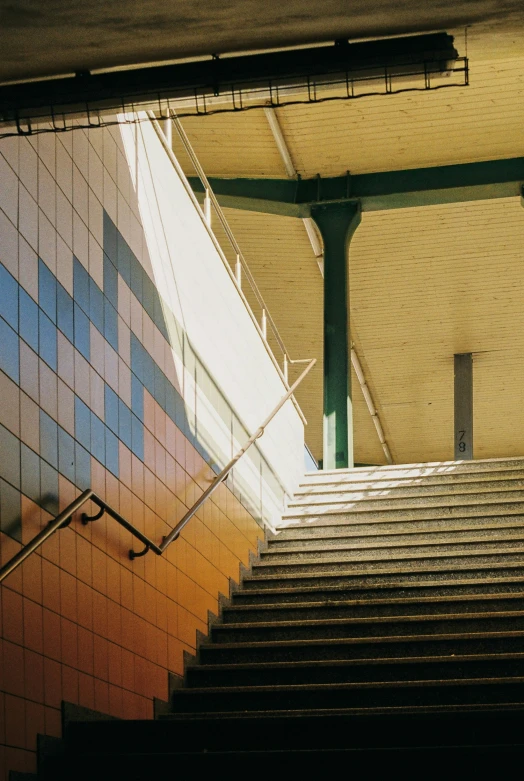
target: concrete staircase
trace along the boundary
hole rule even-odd
[[[68,778],[78,760],[97,777],[150,778],[167,767],[179,767],[183,779],[200,770],[242,770],[248,761],[261,759],[263,772],[284,772],[282,764],[305,773],[324,770],[326,761],[340,757],[350,770],[378,771],[385,762],[402,770],[420,755],[434,766],[463,758],[470,770],[485,767],[486,758],[524,755],[524,459],[506,459],[320,472],[306,476],[275,535],[271,536],[214,623],[194,662],[187,666],[183,687],[174,690],[169,712],[155,722],[72,723],[67,731],[66,757],[51,764],[48,778]]]

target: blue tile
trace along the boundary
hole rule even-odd
[[[167,379],[156,363],[154,369],[154,397],[161,408],[165,411],[166,407],[166,387]]]
[[[21,505],[21,498],[20,491],[14,488],[5,481],[0,479],[0,529],[3,533],[19,542],[22,542]]]
[[[131,332],[130,342],[131,346],[131,367],[132,371],[141,382],[143,379],[143,348],[135,334]]]
[[[57,370],[57,331],[56,327],[41,309],[39,312],[39,356],[56,372]]]
[[[71,482],[75,483],[75,444],[74,440],[65,430],[58,426],[58,466],[59,472]]]
[[[105,253],[113,264],[117,266],[117,228],[110,218],[106,211],[104,209],[103,216],[103,248]]]
[[[40,506],[55,517],[59,513],[58,492],[58,471],[44,461],[41,461],[41,488],[40,486],[41,495]]]
[[[89,451],[91,450],[91,412],[85,404],[75,395],[75,437],[78,442]]]
[[[119,443],[117,437],[106,427],[105,434],[106,467],[117,479],[119,475]]]
[[[118,230],[117,231],[117,261],[116,266],[123,279],[130,288],[131,286],[131,270],[130,272],[131,257],[132,253],[128,245]]]
[[[166,404],[165,409],[166,413],[170,419],[174,422],[176,421],[176,391],[174,387],[170,382],[166,380]]]
[[[74,305],[74,345],[88,362],[90,359],[90,323],[88,318],[76,303]]]
[[[131,389],[132,411],[142,422],[144,418],[144,387],[138,378],[133,373],[131,376]]]
[[[18,283],[10,273],[5,268],[1,263],[0,266],[0,314],[9,324],[13,329],[18,330],[18,291],[19,287]]]
[[[20,440],[4,427],[0,425],[0,475],[13,486],[20,489]]]
[[[75,483],[78,488],[83,491],[91,487],[91,459],[89,454],[77,441],[75,444]]]
[[[83,310],[87,314],[89,314],[90,308],[90,278],[88,272],[75,256],[74,258],[73,269],[73,296],[75,301]]]
[[[21,446],[21,488],[23,493],[34,502],[38,504],[40,501],[40,465],[41,461],[38,455],[22,443]]]
[[[132,446],[131,414],[131,411],[123,401],[119,399],[119,438],[130,450]]]
[[[91,416],[91,454],[100,462],[105,465],[105,427],[102,421],[93,413]]]
[[[105,423],[114,433],[118,435],[119,425],[119,398],[109,386],[110,385],[105,384]]]
[[[143,281],[144,273],[142,267],[134,255],[135,254],[131,254],[130,259],[130,286],[131,290],[139,302],[142,303]]]
[[[65,288],[59,283],[57,285],[57,323],[58,327],[69,340],[72,344],[74,341],[74,311],[73,300]]]
[[[104,298],[104,330],[103,332],[106,339],[113,348],[118,352],[118,316],[116,311],[108,299]]]
[[[12,329],[7,324],[4,320],[0,318],[0,370],[4,371],[16,384],[19,384],[19,339],[17,333]]]
[[[155,388],[155,364],[152,358],[143,347],[142,349],[143,382],[150,395],[154,398]]]
[[[187,429],[187,418],[185,408],[185,403],[183,399],[175,389],[176,394],[175,401],[175,423],[178,428],[184,433]]]
[[[144,425],[132,414],[132,451],[140,460],[144,461]]]
[[[107,255],[104,255],[104,268],[103,272],[104,286],[104,294],[116,309],[118,310],[118,273],[116,268],[110,260]]]
[[[154,301],[155,289],[153,283],[149,277],[145,272],[143,278],[143,293],[142,304],[145,310],[152,320],[154,321],[155,308],[154,307]]]
[[[19,292],[19,334],[32,349],[38,353],[39,349],[39,310],[37,305],[21,286]]]
[[[39,288],[39,306],[48,316],[52,322],[56,324],[57,308],[57,281],[55,277],[43,261],[39,259],[39,274],[38,278]]]
[[[55,468],[58,468],[58,428],[57,423],[42,410],[40,410],[40,456]]]
[[[98,330],[103,334],[104,332],[104,297],[102,292],[94,280],[90,276],[90,319]]]

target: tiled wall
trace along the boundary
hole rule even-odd
[[[135,190],[118,128],[0,141],[0,551],[2,564],[86,487],[90,487],[149,536],[159,541],[208,484],[217,460],[184,401],[175,368],[176,348],[168,334],[175,327],[155,288]],[[151,554],[131,562],[127,550],[141,546],[107,517],[84,527],[77,517],[10,576],[0,590],[0,779],[7,778],[8,769],[34,770],[36,734],[60,735],[60,702],[64,700],[122,717],[151,717],[153,697],[167,698],[167,670],[182,674],[184,650],[194,651],[196,630],[207,631],[207,610],[217,611],[218,592],[228,593],[228,577],[238,578],[239,562],[245,561],[263,532],[253,516],[263,514],[236,485],[221,487],[162,558]],[[222,398],[223,416],[233,428],[234,416]],[[216,392],[209,377],[201,384],[210,397]],[[179,353],[178,360],[195,362],[195,355]]]

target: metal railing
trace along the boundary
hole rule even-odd
[[[160,141],[192,200],[198,208],[225,266],[235,284],[244,304],[262,339],[268,353],[286,388],[289,387],[289,365],[308,363],[310,359],[292,359],[265,302],[217,199],[212,190],[206,175],[176,114],[170,109],[168,115],[162,117],[166,123],[164,131],[153,112],[147,112]],[[174,127],[185,151],[204,188],[204,204],[200,205],[172,149],[172,131]],[[234,271],[211,228],[211,211],[212,207],[235,255]],[[257,318],[242,288],[244,278],[248,281],[253,297],[260,308],[260,319]],[[282,354],[280,364],[275,356],[268,340],[268,329]],[[293,403],[304,424],[308,423],[294,397]]]
[[[267,426],[283,406],[291,397],[296,388],[302,381],[316,363],[316,359],[312,359],[306,368],[251,437],[215,478],[210,485],[172,530],[159,545],[155,543],[98,496],[91,489],[87,489],[66,508],[0,569],[0,583],[19,566],[49,538],[58,530],[66,527],[71,523],[73,516],[86,502],[91,501],[101,509],[93,517],[83,513],[80,519],[84,525],[100,519],[106,513],[145,545],[144,550],[137,552],[129,550],[130,560],[146,555],[150,550],[161,556],[168,546],[177,539],[183,529],[202,505],[217,489],[227,477],[233,468],[255,441],[263,435]]]

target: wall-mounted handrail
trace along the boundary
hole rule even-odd
[[[222,470],[191,508],[159,545],[155,543],[128,521],[90,489],[85,490],[0,569],[0,583],[20,565],[50,537],[57,531],[68,526],[71,522],[73,516],[87,501],[91,501],[99,507],[100,511],[92,517],[82,513],[81,520],[84,525],[99,519],[106,513],[145,545],[145,549],[137,553],[133,550],[129,550],[129,556],[132,560],[146,554],[151,550],[158,555],[162,554],[171,543],[177,539],[183,529],[206,500],[213,494],[253,443],[263,435],[267,426],[272,420],[315,364],[317,359],[311,359],[308,365],[260,426],[241,449]]]

